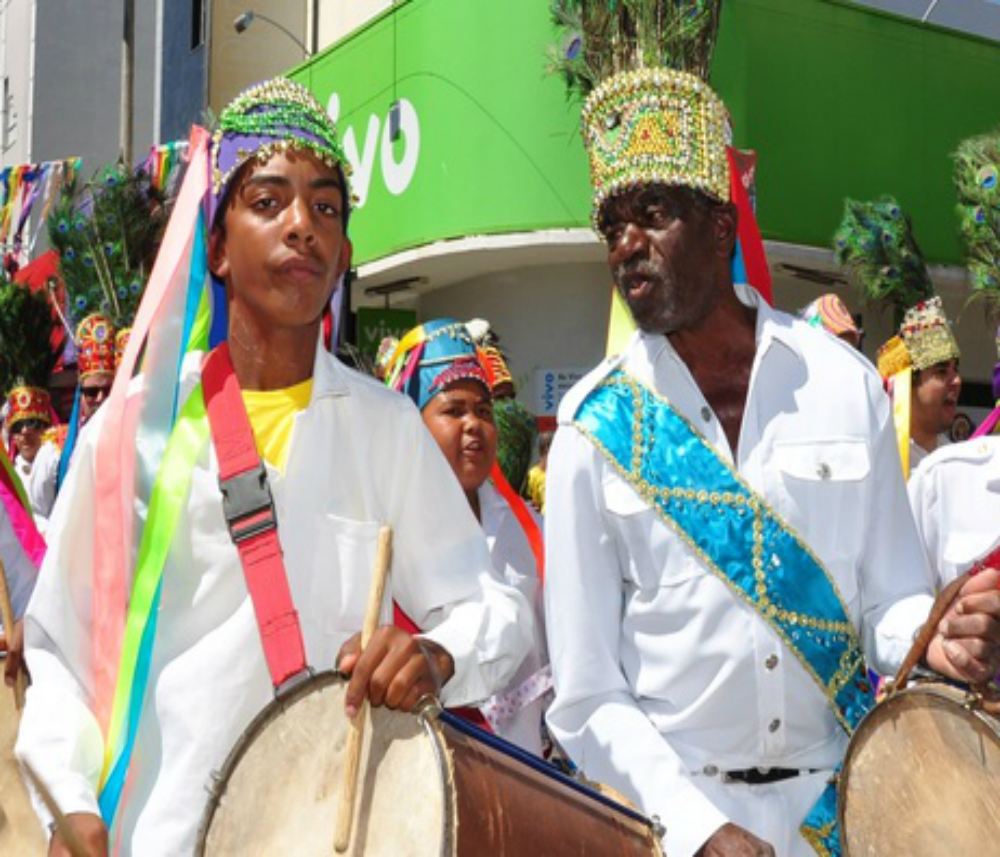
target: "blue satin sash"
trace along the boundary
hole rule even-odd
[[[618,368],[609,374],[586,398],[576,415],[575,426],[590,439],[626,481],[695,552],[703,564],[768,623],[800,661],[824,695],[842,728],[849,736],[874,702],[859,641],[850,615],[828,571],[797,534],[670,403]],[[803,835],[820,855],[840,854],[836,817],[836,791],[832,783],[800,828]]]

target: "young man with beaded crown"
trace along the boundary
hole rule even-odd
[[[931,604],[930,574],[919,551],[894,445],[890,409],[877,374],[852,348],[771,307],[750,287],[734,284],[730,270],[737,228],[727,169],[728,118],[722,102],[698,76],[671,68],[634,67],[636,56],[667,65],[674,55],[643,27],[650,20],[678,24],[677,13],[717,24],[718,4],[647,3],[643,20],[629,19],[635,4],[602,14],[624,23],[619,37],[583,23],[586,62],[629,46],[632,54],[607,62],[614,73],[590,92],[583,114],[583,136],[592,163],[594,226],[606,241],[613,279],[640,329],[622,355],[607,360],[564,398],[548,465],[546,619],[556,695],[547,717],[553,735],[588,778],[608,783],[662,823],[665,851],[673,856],[838,854],[835,795],[829,784],[851,731],[871,703],[864,658],[889,673],[900,663]],[[969,588],[962,602],[977,618],[949,616],[928,657],[933,667],[949,675],[982,681],[1000,665],[994,640],[1000,625],[1000,592],[976,596]],[[982,590],[997,589],[996,574],[978,582]]]
[[[363,699],[408,711],[424,693],[438,694],[448,706],[483,700],[514,673],[532,637],[529,608],[518,592],[493,580],[486,542],[454,478],[410,401],[341,366],[322,344],[321,317],[351,257],[345,229],[350,202],[345,159],[331,120],[306,89],[278,78],[251,88],[223,111],[211,149],[213,185],[207,259],[212,275],[224,285],[228,317],[228,351],[271,488],[289,587],[300,621],[307,665],[318,669],[338,668],[352,676],[346,692],[347,715],[353,717]],[[86,588],[92,579],[94,453],[116,401],[117,389],[85,435],[58,510],[53,541],[25,623],[28,662],[34,678],[22,724],[17,754],[34,766],[92,854],[123,853],[172,855],[192,852],[211,779],[254,716],[274,697],[242,566],[224,521],[216,456],[207,436],[193,464],[190,486],[165,560],[149,677],[123,795],[109,832],[105,789],[97,800],[106,732],[94,708],[94,677],[88,647],[92,628]],[[358,634],[364,614],[379,522],[394,530],[392,597],[428,633],[415,637],[382,625],[359,657]],[[201,396],[202,353],[186,357],[180,379],[181,396]],[[50,854],[68,854],[57,834]],[[141,382],[130,385],[129,396],[145,394]],[[451,522],[446,532],[435,525],[442,514]]]

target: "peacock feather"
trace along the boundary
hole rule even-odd
[[[1000,129],[994,133],[970,138],[962,142],[955,153],[955,182],[959,200],[958,210],[960,235],[966,250],[970,284],[977,295],[985,296],[993,305],[1000,304]]]
[[[689,72],[707,81],[719,25],[722,0],[551,0],[551,16],[562,40],[549,50],[549,68],[552,73],[562,76],[569,90],[584,97],[602,81],[619,72],[651,67],[660,67]]]
[[[149,175],[142,171],[133,172],[120,162],[102,168],[83,188],[75,182],[67,187],[48,220],[50,242],[60,255],[60,271],[67,290],[68,312],[75,323],[92,313],[98,312],[108,316],[117,328],[129,327],[136,312],[164,230],[168,214],[163,195],[153,187]]]
[[[892,305],[899,313],[934,295],[934,289],[922,254],[913,235],[911,222],[894,198],[886,195],[876,201],[863,202],[846,199],[844,217],[834,237],[835,258],[848,272],[863,298],[870,303]]]
[[[45,388],[58,357],[51,347],[53,324],[52,310],[44,294],[32,292],[28,287],[11,281],[0,273],[0,395],[22,384]]]

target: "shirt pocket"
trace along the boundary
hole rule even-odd
[[[977,561],[983,559],[993,545],[992,536],[986,533],[979,533],[957,530],[953,530],[944,537],[939,578],[939,586],[942,588],[966,571]]]
[[[666,586],[675,586],[707,572],[699,564],[684,541],[638,493],[630,484],[614,473],[609,473],[603,480],[602,489],[604,501],[621,568],[626,581],[639,589],[648,590]]]
[[[867,501],[871,464],[868,446],[864,439],[832,438],[797,442],[780,442],[775,444],[773,462],[777,479],[776,490],[779,512],[792,529],[820,560],[834,577],[844,599],[849,602],[855,599],[858,591],[857,568],[860,561],[868,516]]]
[[[348,636],[361,631],[367,603],[379,526],[379,522],[353,520],[322,512],[316,518],[314,537],[314,553],[310,560],[311,578],[309,588],[310,602],[305,608],[324,633]],[[383,618],[389,610],[383,605]]]

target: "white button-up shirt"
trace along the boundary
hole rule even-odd
[[[554,736],[590,778],[612,785],[666,825],[666,852],[677,857],[693,854],[718,827],[730,820],[753,829],[754,808],[748,797],[741,816],[708,797],[719,772],[761,766],[827,770],[839,763],[847,742],[821,690],[771,627],[727,588],[573,425],[574,414],[590,389],[615,365],[612,361],[585,378],[564,400],[548,465],[546,618],[557,695],[547,717]],[[740,290],[741,300],[757,306],[757,348],[735,462],[722,426],[682,360],[664,336],[637,334],[620,363],[624,370],[667,398],[803,538],[829,570],[876,669],[891,672],[903,658],[931,603],[929,573],[918,547],[904,487],[888,401],[873,368],[848,346],[762,303],[754,292]],[[783,823],[794,833],[812,800]],[[824,783],[809,785],[816,797]]]
[[[939,587],[944,587],[994,550],[1000,543],[1000,437],[988,436],[943,447],[928,456],[917,473],[910,478],[908,489],[917,527]]]
[[[316,358],[312,400],[296,417],[284,476],[268,466],[290,588],[300,619],[308,664],[318,670],[333,669],[340,646],[363,625],[379,524],[393,527],[391,595],[411,618],[452,655],[456,670],[441,699],[448,706],[481,702],[511,678],[533,637],[531,611],[521,594],[494,579],[486,540],[451,470],[410,400],[344,367],[320,347]],[[215,453],[209,443],[200,454],[165,566],[152,665],[125,797],[119,812],[123,854],[174,855],[192,853],[210,781],[254,716],[274,698],[242,565],[224,522]],[[99,432],[96,425],[85,434],[52,519],[50,546],[25,621],[27,657],[32,677],[16,752],[34,766],[64,812],[98,812],[95,795],[105,746],[93,712],[90,631],[94,512],[94,451]],[[186,363],[181,392],[185,397],[199,380],[199,354]],[[391,623],[391,600],[386,597],[381,619]]]

